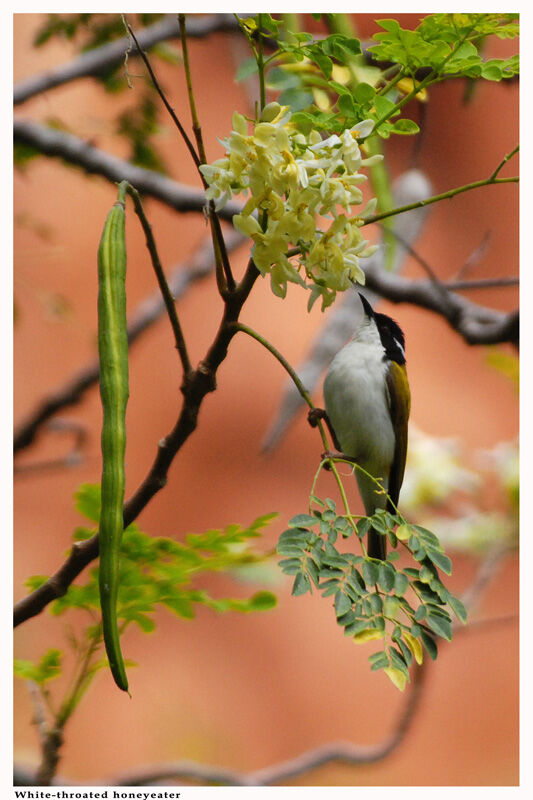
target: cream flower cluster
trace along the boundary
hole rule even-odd
[[[359,185],[367,179],[357,171],[382,157],[363,158],[358,142],[371,134],[374,122],[366,120],[340,134],[324,139],[314,129],[306,136],[293,126],[289,108],[270,102],[250,133],[246,118],[237,112],[233,116],[233,131],[223,142],[227,156],[200,167],[208,186],[206,198],[214,201],[217,210],[221,209],[233,195],[249,192],[250,196],[241,213],[233,217],[233,226],[253,240],[252,258],[263,275],[270,274],[272,291],[278,296],[285,297],[288,281],[311,289],[309,307],[321,296],[323,309],[334,300],[336,292],[346,289],[352,281],[364,283],[365,277],[358,260],[370,255],[377,249],[366,242],[360,230],[362,220],[374,211],[377,202],[373,198],[357,216],[349,216],[352,206],[362,204],[363,196]]]

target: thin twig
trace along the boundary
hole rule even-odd
[[[481,561],[474,579],[462,596],[462,601],[469,611],[474,607],[483,591],[499,569],[501,568],[503,561],[514,549],[507,544],[494,546]]]
[[[242,331],[256,340],[264,347],[275,357],[288,373],[301,396],[309,406],[310,410],[316,410],[309,393],[304,386],[299,376],[284,356],[267,340],[249,326],[239,322],[234,322],[233,326],[235,330]],[[353,516],[350,511],[348,501],[342,480],[337,470],[334,457],[325,457],[322,462],[331,470],[336,482],[345,508],[346,514],[351,521],[355,530],[356,526],[353,520]],[[324,427],[319,417],[313,425],[317,427],[321,437],[323,448],[327,451],[328,447],[328,443]],[[328,420],[328,426],[334,440],[337,440]]]
[[[519,145],[517,145],[511,152],[504,156],[504,157],[491,176],[491,179],[494,180],[497,176],[501,170],[509,160],[513,158],[519,151]]]
[[[487,249],[491,233],[488,230],[484,235],[480,243],[466,259],[457,271],[454,277],[456,281],[465,279],[467,274],[472,271],[475,266],[480,262]]]
[[[63,742],[62,730],[60,726],[50,725],[47,720],[40,688],[34,681],[28,681],[29,689],[34,711],[34,718],[38,733],[41,751],[41,762],[35,774],[34,783],[39,786],[50,786],[56,772],[59,759],[59,752]]]
[[[452,198],[460,194],[490,185],[499,185],[519,182],[519,177],[515,176],[504,178],[495,178],[491,176],[490,178],[473,182],[442,193],[420,201],[386,211],[367,218],[362,221],[362,226],[374,223],[393,216],[418,208],[424,207],[439,201]]]
[[[198,167],[202,163],[195,149],[193,144],[184,128],[161,88],[152,68],[149,60],[144,52],[141,48],[135,34],[124,15],[122,16],[125,25],[137,48],[137,50],[143,61],[148,71],[154,87],[168,112],[179,131],[195,164]]]
[[[206,164],[206,153],[203,140],[200,122],[198,117],[192,84],[192,80],[188,50],[186,23],[186,19],[185,14],[181,13],[177,15],[180,23],[180,33],[183,56],[183,60],[186,80],[188,98],[192,121],[192,125],[200,158],[200,163]]]
[[[447,281],[443,284],[450,290],[455,291],[461,291],[482,289],[501,288],[514,287],[519,285],[520,281],[519,276],[510,276],[508,277],[492,278],[473,280],[453,280]]]
[[[239,331],[243,332],[260,343],[265,348],[278,360],[291,377],[302,398],[306,401],[311,410],[315,407],[308,392],[297,374],[285,357],[267,340],[249,326],[241,322],[236,322],[233,327]],[[327,442],[324,442],[326,447]]]
[[[208,210],[215,252],[217,283],[221,296],[224,297],[227,291],[233,292],[235,288],[235,283],[230,264],[214,202],[210,200],[208,204]],[[189,104],[191,114],[193,130],[196,140],[201,164],[207,163],[206,155],[200,122],[197,112],[192,83],[192,75],[190,66],[185,14],[179,14],[181,40]],[[207,183],[201,171],[198,170],[205,189],[207,187]]]
[[[181,360],[185,381],[193,370],[189,357],[181,325],[179,321],[174,299],[169,288],[159,257],[151,226],[146,217],[139,194],[130,184],[128,191],[133,198],[135,210],[141,222],[145,234],[147,247],[149,251],[153,267],[166,308],[169,319],[174,333],[175,345]]]

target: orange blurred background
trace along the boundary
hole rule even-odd
[[[108,674],[100,674],[68,726],[58,774],[88,785],[143,765],[188,759],[245,771],[261,768],[333,739],[371,745],[387,737],[405,700],[382,673],[369,673],[366,647],[355,648],[335,624],[330,603],[315,595],[292,599],[288,579],[280,577],[269,588],[279,596],[273,612],[218,615],[201,607],[192,623],[162,612],[150,637],[131,629],[124,638],[125,655],[139,663],[130,673],[133,700],[117,690]],[[139,523],[151,535],[176,537],[236,522],[247,524],[261,514],[276,510],[280,516],[267,530],[261,547],[272,548],[291,515],[304,510],[322,446],[302,414],[273,455],[260,455],[260,444],[276,410],[285,376],[277,362],[252,339],[236,336],[218,375],[218,388],[202,405],[198,429],[174,461],[167,485],[140,515]],[[15,423],[27,415],[41,399],[94,357],[96,336],[96,252],[105,216],[117,196],[114,185],[41,157],[15,176],[15,300],[17,313],[14,337]],[[460,632],[451,645],[441,644],[438,662],[430,665],[422,705],[405,740],[385,761],[362,766],[327,765],[294,782],[303,785],[509,785],[518,783],[518,625],[510,623]],[[476,451],[518,435],[517,397],[512,384],[486,365],[487,348],[467,346],[441,319],[416,307],[381,304],[379,308],[397,318],[407,337],[413,424],[430,435],[456,438],[465,445],[465,463],[471,467]],[[426,172],[437,193],[488,176],[518,141],[518,86],[484,82],[465,105],[463,82],[450,81],[431,90],[418,166]],[[80,482],[98,482],[100,408],[97,387],[60,416],[81,423],[89,433],[83,464],[69,469],[21,473],[14,487],[16,600],[24,595],[24,578],[57,570],[80,519],[71,498]],[[475,277],[499,277],[518,273],[518,193],[515,185],[482,188],[433,206],[417,249],[443,279],[450,278],[490,232],[490,243]],[[168,322],[164,317],[131,348],[126,496],[134,491],[150,467],[159,440],[173,427],[180,405],[180,373]],[[126,145],[113,134],[116,113],[134,102],[140,79],[131,92],[107,96],[93,81],[84,79],[43,94],[16,108],[16,116],[43,121],[56,118],[77,135],[118,156],[126,156]],[[193,77],[209,160],[222,155],[216,137],[229,133],[233,109],[248,110],[244,88],[233,80],[238,57],[227,34],[190,42]],[[325,319],[317,306],[307,315],[303,293],[292,286],[282,303],[260,279],[241,316],[298,365]],[[154,200],[145,203],[165,268],[185,260],[203,240],[207,230],[201,214],[180,216]],[[220,303],[213,279],[194,286],[177,306],[194,364],[202,357],[218,326]],[[64,62],[76,54],[73,44],[55,42],[36,50],[31,39],[45,15],[14,14],[15,82]],[[15,630],[15,656],[36,659],[49,647],[65,647],[64,619],[44,613]],[[156,288],[140,226],[131,213],[127,222],[129,310]],[[510,557],[493,579],[474,615],[474,620],[518,614],[517,563]],[[30,765],[40,761],[27,686],[15,681],[15,760]],[[170,121],[163,114],[157,142],[175,179],[199,187],[195,169]],[[183,70],[157,60],[155,69],[180,120],[189,123]],[[65,453],[68,437],[44,431],[16,463],[29,464]],[[387,159],[394,177],[412,165],[413,138],[399,137],[387,143]],[[516,287],[469,292],[470,300],[509,311],[518,303]],[[456,555],[450,588],[457,594],[467,587],[477,569],[474,559]],[[217,575],[202,583],[215,594],[251,593],[262,586],[239,586]],[[367,38],[377,29],[371,15],[353,15],[360,37]],[[245,266],[247,255],[243,248],[231,260],[238,275]],[[410,258],[405,274],[423,278],[420,266]],[[400,24],[415,27],[418,15],[402,14]],[[135,76],[144,71],[137,60],[129,68]],[[64,683],[62,679],[49,685],[53,693]]]

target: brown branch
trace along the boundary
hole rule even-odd
[[[74,467],[80,465],[84,459],[83,452],[84,447],[87,437],[87,431],[86,426],[73,420],[57,418],[49,421],[47,426],[50,431],[63,433],[64,432],[70,433],[73,437],[73,441],[70,449],[65,455],[55,458],[38,460],[27,463],[19,464],[14,464],[14,472],[15,476],[23,476],[34,475],[43,471],[53,469]]]
[[[507,342],[517,346],[519,342],[519,310],[507,313],[480,306],[450,291],[446,292],[446,299],[444,303],[441,286],[436,287],[435,282],[430,280],[413,280],[369,266],[365,271],[366,277],[366,286],[382,297],[394,303],[409,303],[432,311],[443,317],[455,331],[459,333],[469,345],[496,344]]]
[[[463,603],[469,610],[475,606],[487,585],[501,567],[504,559],[512,552],[514,548],[508,544],[503,544],[495,545],[484,557],[479,566],[473,581],[463,594],[462,599]]]
[[[414,671],[410,690],[404,706],[393,726],[392,732],[381,742],[374,746],[362,746],[347,742],[331,742],[306,751],[295,757],[251,773],[242,773],[218,767],[213,767],[185,761],[138,770],[119,777],[114,781],[115,785],[146,785],[171,778],[180,781],[185,779],[199,781],[206,783],[222,783],[228,785],[257,786],[269,786],[286,782],[312,770],[333,762],[343,763],[352,765],[373,763],[384,759],[401,744],[410,728],[419,705],[423,690],[427,667],[423,664]]]
[[[14,119],[14,141],[28,146],[47,156],[58,157],[67,163],[80,167],[89,173],[99,175],[114,183],[126,180],[143,195],[153,197],[179,212],[192,212],[203,213],[206,203],[205,192],[177,182],[157,172],[134,165],[93,146],[77,136],[28,120]],[[234,214],[240,213],[242,206],[231,200],[219,213],[220,217],[231,221]]]
[[[347,742],[331,742],[306,751],[295,757],[256,771],[247,773],[216,766],[206,765],[191,761],[180,761],[132,770],[114,777],[110,783],[116,786],[146,786],[169,780],[200,782],[204,784],[218,784],[234,786],[270,786],[284,783],[312,770],[333,762],[353,765],[374,763],[383,760],[401,744],[410,729],[418,709],[423,692],[427,670],[427,665],[422,665],[414,671],[410,691],[389,735],[381,742],[373,746],[362,746]],[[31,777],[19,767],[17,771],[20,776],[18,785],[24,785]]]
[[[520,280],[518,276],[512,276],[508,277],[464,280],[450,280],[443,283],[449,290],[456,291],[464,291],[481,289],[500,288],[506,288],[515,287],[519,285]]]
[[[14,451],[16,452],[30,445],[43,425],[60,410],[80,402],[85,392],[99,380],[99,359],[94,359],[75,374],[56,390],[42,399],[34,410],[16,428],[14,439]],[[184,295],[191,285],[211,274],[214,269],[214,263],[211,242],[208,239],[190,260],[179,265],[169,274],[168,283],[173,298],[177,299]],[[128,339],[130,347],[143,333],[161,317],[165,310],[165,305],[160,291],[156,291],[142,302],[131,316],[128,325]],[[226,247],[231,251],[244,241],[244,237],[234,230],[229,230],[226,236]]]
[[[160,260],[151,226],[145,214],[139,194],[133,187],[129,186],[127,191],[132,196],[136,213],[142,225],[145,236],[147,248],[150,254],[152,264],[174,335],[176,348],[180,357],[185,378],[192,372],[192,368],[187,349],[181,325],[176,311],[175,302],[166,279]]]
[[[238,331],[233,324],[238,320],[240,312],[259,274],[251,259],[243,278],[232,294],[225,301],[224,310],[218,331],[204,358],[184,382],[182,387],[183,401],[175,426],[170,433],[159,442],[157,453],[152,466],[140,486],[124,505],[124,528],[133,522],[155,494],[165,486],[169,468],[175,456],[196,428],[200,408],[207,394],[216,389],[216,376],[218,368],[227,355],[229,344]],[[65,594],[70,584],[99,553],[98,534],[89,539],[73,545],[69,556],[60,568],[40,587],[17,603],[14,610],[14,626],[18,625],[41,612],[51,601]]]
[[[14,89],[14,105],[20,104],[41,93],[81,78],[101,76],[122,63],[129,46],[128,36],[122,38],[84,53],[67,63],[43,73],[31,77],[18,83]],[[217,31],[239,31],[234,15],[225,13],[218,13],[204,16],[197,16],[189,23],[188,36],[201,38]],[[178,37],[181,32],[177,16],[172,14],[139,32],[137,37],[141,48],[149,49],[160,42]]]
[[[217,283],[220,295],[224,298],[226,293],[234,291],[235,283],[223,238],[218,215],[213,200],[210,200],[208,206],[209,219],[212,232],[213,244],[215,250]],[[201,165],[207,162],[201,127],[197,112],[192,83],[192,76],[190,66],[188,48],[188,37],[185,14],[179,14],[181,41],[188,97],[193,129],[196,141]],[[200,176],[205,189],[207,189],[207,181],[199,169]]]

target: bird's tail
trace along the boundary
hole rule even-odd
[[[369,557],[382,560],[386,560],[386,544],[387,540],[385,536],[374,530],[370,530],[368,534],[367,551]]]

